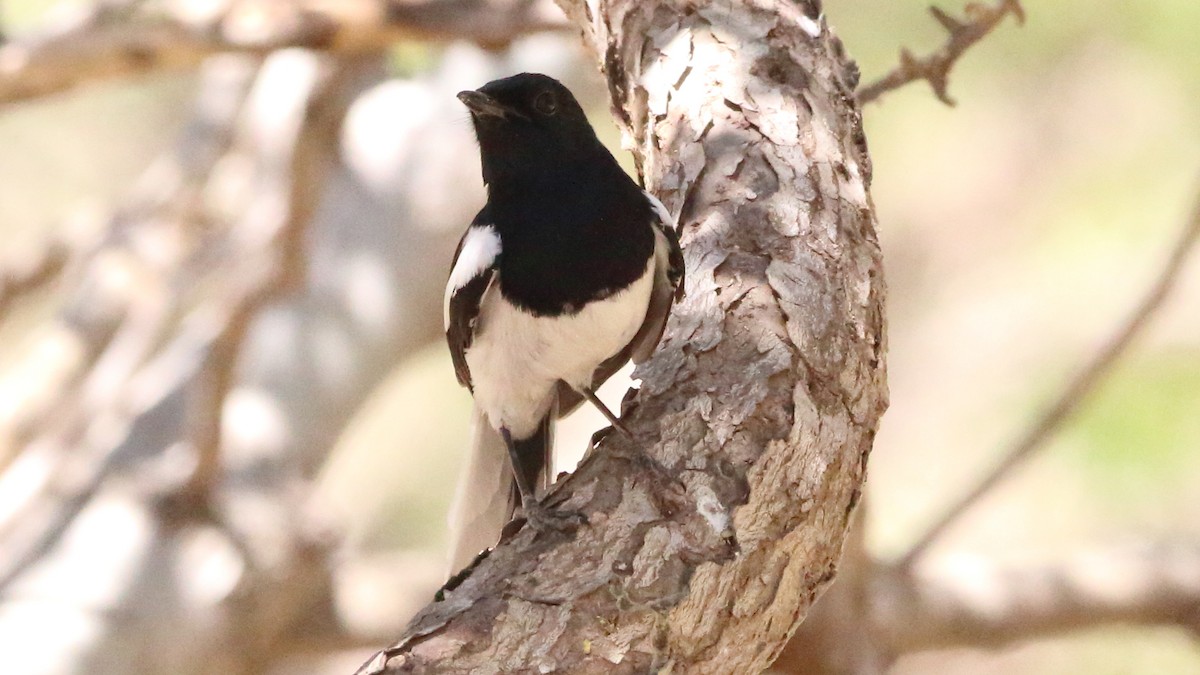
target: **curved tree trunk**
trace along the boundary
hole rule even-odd
[[[853,92],[856,74],[813,2],[644,2],[636,0],[563,1],[564,8],[604,63],[615,110],[649,186],[679,215],[688,268],[687,299],[676,308],[659,351],[638,373],[644,386],[628,397],[622,414],[634,437],[611,434],[600,441],[575,473],[552,489],[550,501],[585,512],[590,522],[568,536],[520,531],[456,579],[414,621],[403,639],[365,664],[361,672],[466,672],[474,669],[531,672],[758,672],[769,665],[834,574],[880,415],[886,406],[882,272],[868,185],[871,172]]]

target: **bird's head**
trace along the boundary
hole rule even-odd
[[[555,169],[570,161],[588,156],[601,146],[582,109],[570,91],[554,78],[542,74],[523,73],[492,81],[476,90],[461,91],[457,96],[470,111],[480,148],[485,182],[490,183],[497,178]]]

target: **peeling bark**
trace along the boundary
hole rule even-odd
[[[644,386],[627,397],[622,414],[634,438],[612,433],[601,440],[574,474],[551,489],[550,502],[586,513],[590,523],[568,536],[520,530],[450,584],[413,622],[406,636],[366,664],[360,672],[758,672],[769,665],[833,575],[864,475],[874,433],[886,403],[882,271],[868,184],[871,170],[853,93],[856,72],[812,2],[693,3],[598,0],[575,4],[562,0],[565,10],[603,61],[616,114],[649,187],[680,217],[688,271],[687,299],[676,308],[659,351],[637,374]]]

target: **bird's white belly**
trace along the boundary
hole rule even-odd
[[[654,258],[650,259],[646,273],[627,288],[603,300],[590,303],[575,314],[552,317],[537,317],[504,301],[496,285],[487,291],[481,306],[479,329],[466,355],[473,385],[474,397],[494,428],[507,427],[516,438],[525,438],[532,434],[551,405],[558,379],[574,387],[590,387],[593,374],[598,365],[624,348],[636,334],[645,318],[654,274]]]

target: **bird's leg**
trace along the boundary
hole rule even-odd
[[[520,494],[522,507],[537,502],[533,487],[524,471],[520,470],[522,463],[511,434],[507,427],[501,427],[500,432],[509,453],[511,469]]]
[[[682,483],[675,473],[652,456],[641,450],[635,444],[618,444],[614,447],[607,450],[607,455],[623,458],[637,465],[647,468],[656,475],[666,479],[675,484],[682,487]],[[624,433],[627,437],[632,438],[632,433],[615,423],[613,427],[605,427],[595,432],[590,439],[589,451],[594,450],[604,438],[617,429]],[[581,389],[578,393],[585,394]]]
[[[511,468],[521,499],[521,510],[526,522],[536,530],[543,531],[548,529],[563,532],[569,532],[588,522],[586,516],[579,511],[560,511],[552,510],[543,505],[536,495],[533,486],[524,472],[520,470],[521,460],[510,432],[507,427],[500,427],[500,433],[509,452]]]
[[[591,389],[584,387],[579,387],[575,390],[587,399],[608,421],[613,427],[627,436],[632,437],[631,432],[624,426],[620,420],[599,398]]]

